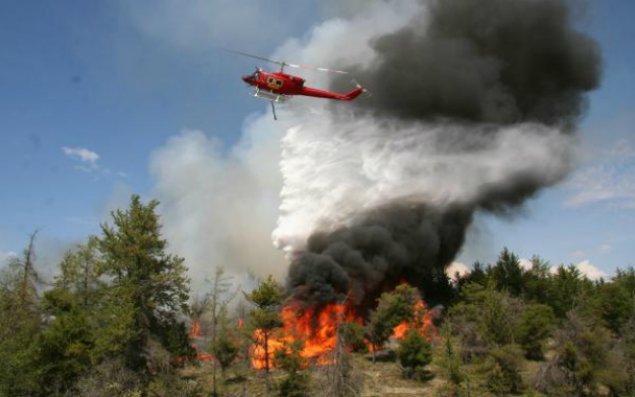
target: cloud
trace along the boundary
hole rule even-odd
[[[519,259],[519,261],[521,268],[523,268],[525,270],[531,270],[533,266],[533,262],[530,260],[523,258]]]
[[[598,203],[603,203],[612,207],[625,208],[635,208],[635,150],[626,140],[620,140],[609,149],[600,151],[587,166],[583,167],[574,174],[567,187],[570,192],[564,203],[565,207],[578,207]]]
[[[465,275],[470,272],[470,268],[463,263],[459,262],[452,262],[445,270],[446,275],[453,281],[456,281],[457,278]]]
[[[86,148],[80,147],[62,147],[63,153],[68,157],[79,161],[84,164],[83,169],[87,170],[96,169],[97,167],[97,161],[100,156],[95,152]]]
[[[6,262],[12,258],[16,257],[17,255],[15,252],[11,251],[0,251],[0,267],[6,263]]]
[[[596,267],[590,263],[591,262],[587,259],[576,264],[575,267],[584,275],[591,280],[597,280],[601,278],[606,278],[607,274]]]

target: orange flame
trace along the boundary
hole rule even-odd
[[[191,327],[190,334],[190,338],[198,338],[202,337],[201,328],[200,323],[197,321],[193,321]]]
[[[269,337],[268,344],[269,356],[272,357],[276,351],[282,349],[285,345],[298,341],[303,341],[303,350],[299,353],[302,357],[318,364],[329,364],[328,353],[334,349],[337,343],[337,327],[344,322],[357,322],[361,323],[361,319],[355,315],[346,305],[335,303],[329,304],[316,313],[314,307],[302,310],[296,302],[282,308],[281,313],[283,324],[282,329]],[[264,346],[265,334],[260,330],[255,330],[254,337],[256,343],[251,350],[252,364],[254,368],[261,369],[266,368],[266,356]],[[270,361],[269,366],[274,367]]]
[[[422,336],[431,337],[436,331],[433,323],[434,311],[432,310],[428,310],[424,301],[419,299],[414,305],[413,310],[414,312],[413,321],[404,321],[393,328],[393,333],[392,337],[397,340],[402,340],[410,329],[416,329]]]

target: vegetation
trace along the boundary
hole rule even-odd
[[[404,369],[404,376],[408,378],[415,378],[424,379],[426,374],[425,367],[432,362],[432,348],[429,342],[417,330],[411,329],[406,333],[405,338],[401,341],[397,351],[397,356],[401,365]]]
[[[162,238],[156,200],[145,203],[133,195],[128,208],[112,212],[111,223],[102,225],[100,234],[69,250],[62,258],[53,279],[45,280],[38,274],[37,233],[32,234],[23,253],[0,268],[0,396],[159,396],[250,395],[319,396],[399,395],[399,390],[415,390],[409,394],[465,396],[482,395],[588,396],[635,396],[635,268],[620,269],[611,280],[589,280],[574,266],[553,266],[539,257],[533,257],[529,266],[506,248],[494,264],[475,264],[472,271],[451,283],[445,277],[438,288],[449,291],[431,332],[424,334],[420,325],[422,316],[418,286],[401,285],[380,297],[363,326],[359,320],[337,325],[337,343],[327,366],[301,357],[302,342],[288,342],[280,338],[282,321],[279,313],[286,297],[283,287],[270,276],[244,295],[244,300],[233,305],[233,280],[218,267],[205,298],[192,303],[184,259],[167,253],[167,242]],[[209,359],[199,361],[188,332],[190,320],[206,321],[204,336],[197,339],[196,348],[212,353]],[[375,353],[393,351],[399,363],[375,361]],[[394,327],[405,322],[412,326],[400,341],[393,336]],[[261,350],[262,372],[250,366],[255,348]],[[222,376],[216,379],[217,365]]]

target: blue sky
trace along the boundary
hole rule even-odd
[[[30,232],[39,228],[43,260],[52,259],[66,246],[98,231],[109,210],[125,204],[129,193],[136,192],[151,198],[156,184],[149,170],[150,155],[185,128],[196,129],[219,141],[223,151],[238,142],[246,117],[267,110],[264,103],[250,99],[240,77],[253,69],[253,62],[217,51],[215,44],[269,55],[287,37],[300,36],[325,17],[317,2],[283,0],[273,6],[257,0],[242,1],[240,7],[228,0],[193,1],[189,7],[164,0],[155,2],[83,1],[78,0],[29,2],[8,0],[0,2],[0,177],[3,187],[0,209],[0,258],[22,249]],[[635,83],[635,27],[632,23],[635,3],[629,0],[592,0],[578,26],[598,40],[604,53],[604,75],[602,87],[591,95],[589,112],[581,125],[580,165],[568,180],[532,199],[519,214],[508,219],[479,216],[475,233],[460,258],[462,262],[491,261],[504,245],[526,258],[536,253],[555,263],[577,263],[587,260],[608,275],[616,268],[634,264],[635,232]]]

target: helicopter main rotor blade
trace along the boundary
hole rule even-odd
[[[223,50],[240,55],[257,59],[281,65],[289,66],[287,65],[290,65],[284,62],[271,59],[239,51],[230,49],[223,48]]]
[[[269,62],[280,65],[283,67],[287,66],[295,68],[310,70],[342,74],[349,74],[345,71],[331,69],[322,67],[316,67],[312,66],[289,63],[282,61],[267,58],[235,50],[223,48],[223,50],[240,55],[257,59]]]
[[[318,71],[334,73],[343,74],[348,74],[348,72],[339,70],[330,69],[322,67],[317,67],[305,65],[291,64],[287,63],[284,65],[291,67],[310,70],[314,70]]]

